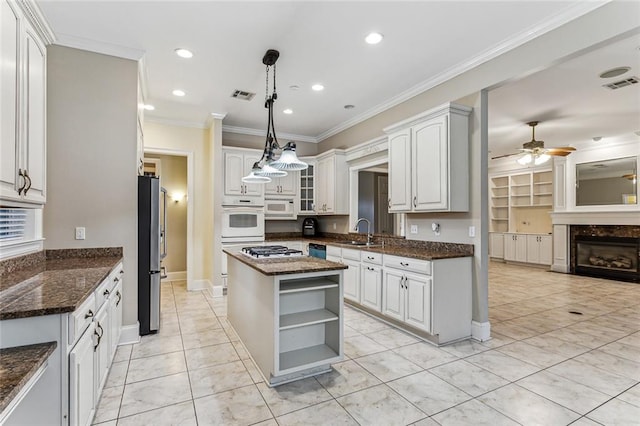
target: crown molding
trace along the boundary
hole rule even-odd
[[[434,87],[458,76],[476,67],[528,42],[592,11],[602,6],[611,0],[582,2],[568,6],[564,11],[536,26],[524,30],[519,34],[503,41],[466,61],[454,66],[435,76],[422,82],[378,105],[318,135],[316,139],[320,142],[395,106]]]
[[[156,117],[152,117],[145,115],[145,122],[151,122],[165,125],[183,127],[203,129],[209,129],[206,123],[199,123],[186,121],[174,120],[164,118]]]
[[[67,47],[80,49],[102,54],[138,61],[144,56],[145,51],[141,49],[132,48],[109,43],[102,42],[66,34],[59,33],[57,36],[56,44]]]
[[[262,130],[255,129],[242,127],[231,126],[227,125],[223,125],[222,130],[224,132],[256,136],[266,136],[266,131]],[[289,139],[301,142],[318,143],[320,140],[316,137],[301,135],[286,133],[279,133],[278,136],[282,139]]]
[[[35,28],[39,35],[43,40],[46,45],[53,44],[56,40],[55,35],[41,11],[38,5],[32,0],[21,0],[17,3],[27,17],[29,21]]]

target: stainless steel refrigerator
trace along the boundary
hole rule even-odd
[[[166,255],[166,190],[160,187],[159,177],[139,176],[138,181],[138,316],[140,327],[140,334],[145,335],[158,332],[160,325],[161,261]]]

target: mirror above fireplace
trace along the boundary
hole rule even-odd
[[[637,204],[637,157],[627,157],[593,162],[576,164],[576,206],[614,205],[629,204]]]

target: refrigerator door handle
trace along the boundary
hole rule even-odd
[[[150,280],[150,307],[149,311],[150,315],[150,330],[155,331],[159,330],[160,326],[160,290],[161,292],[160,283],[160,273],[151,273]]]
[[[166,233],[167,227],[167,189],[160,187],[163,198],[163,223],[161,231],[162,244],[162,248],[161,259],[165,258],[167,255],[167,231]]]

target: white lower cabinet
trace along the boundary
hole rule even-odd
[[[489,235],[489,255],[491,258],[504,259],[504,243],[505,235],[502,233],[491,232]]]
[[[548,265],[551,265],[552,261],[552,246],[553,244],[551,235],[527,235],[527,262],[532,263]]]
[[[363,262],[361,266],[361,281],[360,285],[361,289],[361,304],[367,307],[378,311],[382,311],[382,270],[380,266],[375,265]]]
[[[431,333],[431,278],[425,275],[407,273],[399,269],[389,268],[385,268],[384,272],[382,304],[382,313],[395,319],[422,330]]]
[[[86,329],[69,354],[69,424],[73,426],[78,425],[89,425],[94,417],[95,409],[94,399],[95,383],[96,379],[94,369],[94,342],[95,324],[91,322],[91,325]]]
[[[357,303],[360,303],[360,286],[360,261],[342,258],[342,262],[349,267],[344,272],[344,297]]]
[[[526,234],[504,233],[504,261],[510,261],[546,265],[551,265],[553,258],[553,239],[552,235],[544,234]]]
[[[506,233],[504,235],[504,260],[511,261],[523,262],[527,262],[527,236],[522,234]]]
[[[97,288],[92,297],[87,300],[69,317],[73,319],[69,324],[70,336],[68,348],[69,355],[69,426],[87,425],[91,424],[101,396],[119,340],[122,321],[122,301],[123,269],[120,263],[105,280]]]

